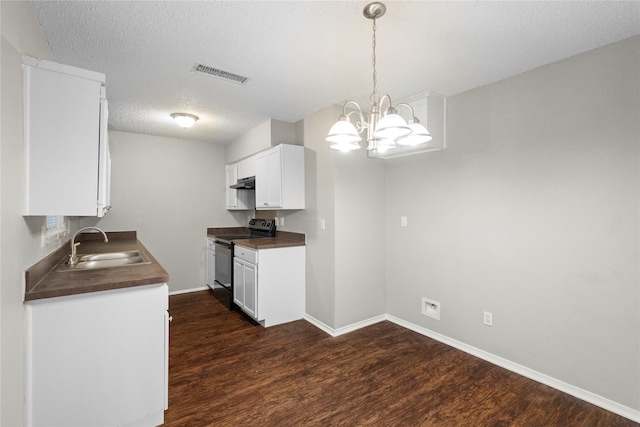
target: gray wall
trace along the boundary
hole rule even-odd
[[[522,365],[634,409],[640,409],[640,344],[639,245],[640,37],[635,37],[510,78],[448,99],[448,150],[440,152],[387,161],[388,313]],[[424,296],[442,302],[442,316],[439,322],[420,315],[420,297]],[[494,327],[483,326],[483,311],[493,312]],[[400,229],[400,215],[407,215],[409,227]]]
[[[306,209],[302,211],[279,211],[277,215],[284,218],[286,229],[306,233],[307,240],[306,289],[306,313],[334,330],[385,314],[385,259],[384,236],[374,237],[374,230],[385,222],[384,161],[368,158],[365,149],[347,154],[328,149],[328,144],[323,139],[342,111],[342,107],[330,106],[304,119],[304,128],[306,191]],[[320,220],[325,220],[326,229],[320,230]]]
[[[264,122],[256,126],[232,142],[225,146],[225,160],[226,164],[232,163],[276,145],[282,144],[303,145],[300,135],[297,134],[297,124],[275,120],[276,119],[269,119]]]
[[[385,208],[385,165],[383,160],[368,158],[366,148],[355,152],[345,153],[333,150],[329,150],[335,159],[336,167],[335,183],[336,285],[336,314],[335,327],[340,328],[381,315],[386,314],[386,293],[385,289],[386,263],[386,247],[384,239],[384,232],[386,219]],[[324,137],[337,118],[336,115],[324,130]],[[328,143],[323,141],[322,149],[327,150]],[[361,144],[366,147],[364,140]]]
[[[324,123],[337,113],[335,107],[329,107],[304,119],[303,134],[305,149],[305,210],[297,211],[279,211],[278,215],[286,220],[284,229],[306,233],[306,313],[330,327],[335,327],[335,280],[336,268],[335,264],[336,244],[335,221],[334,167],[333,156],[322,144],[326,131]],[[325,230],[319,230],[319,222],[323,217],[327,224]]]
[[[224,147],[216,144],[178,139],[110,131],[110,142],[112,165],[112,210],[96,224],[106,231],[137,230],[139,239],[152,253],[170,274],[169,292],[181,291],[206,286],[205,269],[206,231],[208,227],[236,226],[243,222],[244,213],[231,213],[225,209],[225,178]]]

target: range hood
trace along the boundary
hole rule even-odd
[[[255,187],[255,176],[251,176],[253,177],[240,178],[235,184],[230,185],[231,190],[232,189],[254,189]]]

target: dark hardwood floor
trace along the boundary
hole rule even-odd
[[[169,408],[165,415],[165,426],[261,426],[563,426],[639,426],[636,423],[389,322],[382,322],[336,338],[330,336],[303,320],[265,329],[252,323],[239,313],[226,310],[209,291],[170,296],[170,312],[173,318],[170,331]]]

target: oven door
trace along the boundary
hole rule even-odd
[[[215,256],[215,282],[220,285],[231,289],[233,262],[233,258],[232,245],[229,243],[217,241],[216,240],[215,245],[216,258]]]

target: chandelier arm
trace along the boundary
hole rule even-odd
[[[360,120],[357,124],[358,132],[361,133],[364,128],[363,123],[366,123],[362,110],[360,106],[356,101],[350,100],[343,105],[343,114],[347,116],[350,119],[351,114],[357,113],[359,116]],[[354,104],[357,110],[353,110],[348,113],[347,113],[346,109],[348,104]]]
[[[380,98],[379,107],[380,105],[380,110],[381,112],[385,110],[382,109],[382,105],[385,99],[386,98],[389,104],[389,107],[386,108],[393,110],[395,110],[394,109],[390,95],[386,94]]]
[[[400,107],[403,106],[409,108],[411,112],[411,116],[412,118],[415,117],[414,109],[413,108],[410,104],[405,103],[401,103],[396,106],[396,107]]]
[[[346,102],[345,103],[343,106],[343,114],[347,115],[346,109],[349,104],[354,104],[357,109],[358,113],[359,111],[361,116],[362,115],[361,111],[362,111],[360,106],[356,101],[350,100]]]

